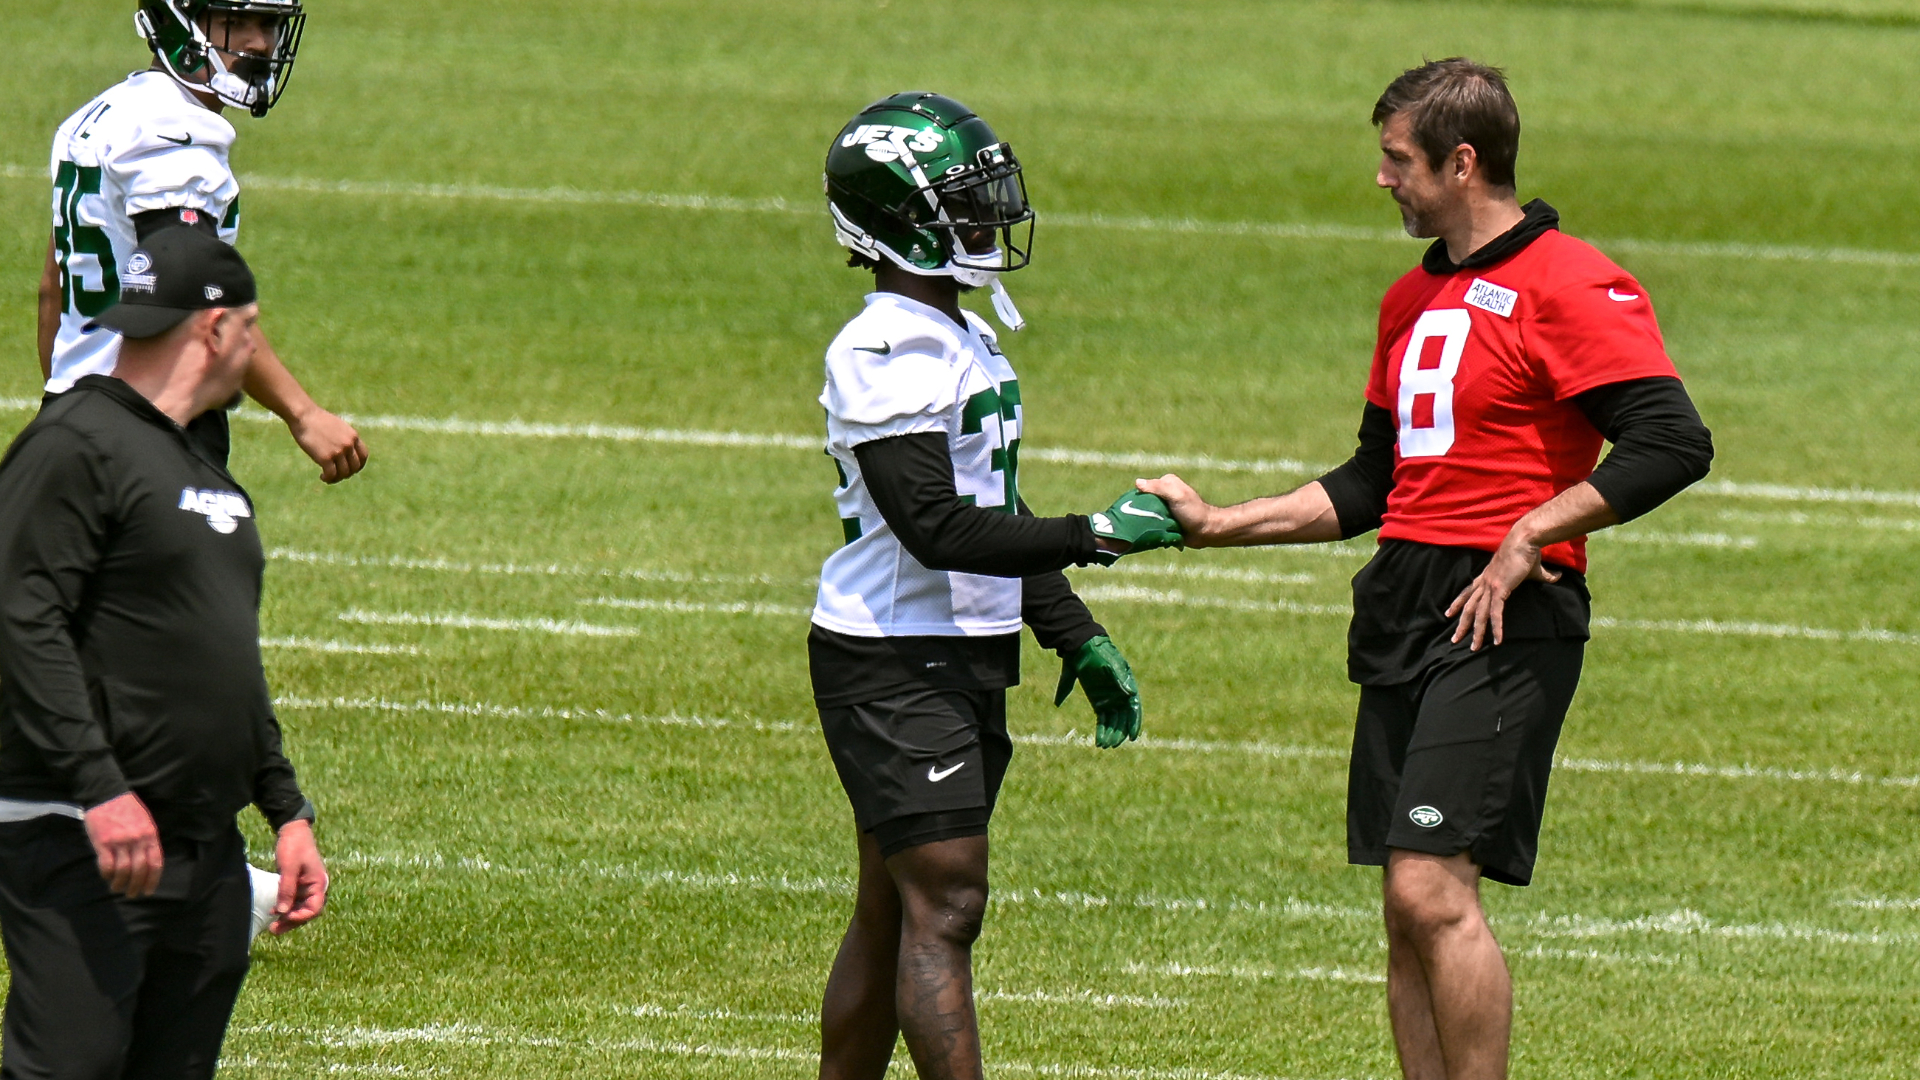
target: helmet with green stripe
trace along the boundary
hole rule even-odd
[[[1019,318],[998,282],[998,275],[1025,267],[1030,259],[1034,219],[1018,158],[981,118],[954,99],[927,92],[905,92],[874,102],[849,121],[830,145],[823,180],[838,240],[873,263],[886,262],[917,275],[950,277],[967,287],[993,286],[995,307],[1009,326],[1019,329]]]
[[[284,92],[296,58],[305,21],[302,0],[141,0],[134,23],[165,72],[191,91],[212,93],[223,105],[248,110],[254,117],[264,117]],[[248,40],[235,41],[235,26],[254,19],[263,33],[246,35]]]

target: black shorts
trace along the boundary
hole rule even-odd
[[[1004,690],[925,689],[911,690],[861,704],[819,707],[823,734],[860,830],[874,834],[886,857],[913,845],[984,834],[1013,752],[1007,729]]]
[[[1555,746],[1580,675],[1585,641],[1560,638],[1514,640],[1473,653],[1463,644],[1443,652],[1416,680],[1396,685],[1362,685],[1351,760],[1348,805],[1349,862],[1383,866],[1392,848],[1449,856],[1466,851],[1491,880],[1522,887],[1530,882]]]

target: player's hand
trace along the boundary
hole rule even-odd
[[[329,484],[337,483],[354,475],[364,468],[369,458],[368,450],[355,429],[339,416],[315,407],[309,413],[290,423],[291,433],[302,450],[320,466],[322,480]]]
[[[280,879],[280,893],[274,909],[275,919],[267,929],[278,937],[318,917],[324,909],[329,880],[309,821],[298,820],[281,827],[276,845],[276,861]]]
[[[1205,547],[1211,516],[1215,508],[1206,502],[1196,490],[1175,474],[1167,474],[1157,479],[1138,479],[1135,484],[1138,490],[1158,497],[1166,506],[1179,527],[1185,546]]]
[[[1550,583],[1559,580],[1561,574],[1547,569],[1541,561],[1541,547],[1524,538],[1517,528],[1507,535],[1487,566],[1448,607],[1446,617],[1459,619],[1452,641],[1457,643],[1472,634],[1471,650],[1478,651],[1490,634],[1494,645],[1504,643],[1504,605],[1511,593],[1523,583],[1532,580]]]
[[[159,833],[151,815],[136,794],[129,792],[85,811],[84,826],[97,858],[100,875],[114,892],[136,899],[151,895],[159,885],[164,861]]]
[[[1159,496],[1134,490],[1117,499],[1107,510],[1090,515],[1091,528],[1108,557],[1101,560],[1109,566],[1123,554],[1133,554],[1168,547],[1183,546],[1183,539],[1179,526],[1165,502]]]
[[[1096,745],[1107,750],[1139,737],[1143,716],[1137,682],[1125,658],[1111,640],[1103,635],[1091,639],[1065,661],[1055,701],[1056,707],[1065,703],[1078,681],[1096,713]]]

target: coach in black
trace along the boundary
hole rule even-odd
[[[122,300],[97,320],[126,338],[115,376],[88,376],[47,404],[0,461],[0,929],[11,971],[0,1076],[61,1080],[210,1078],[249,961],[250,885],[235,814],[252,802],[277,831],[282,888],[273,930],[280,934],[320,914],[327,878],[311,832],[313,813],[282,750],[260,658],[257,614],[264,560],[249,498],[223,467],[185,436],[185,424],[235,399],[252,355],[257,310],[253,277],[234,249],[189,227],[149,237],[124,268]]]

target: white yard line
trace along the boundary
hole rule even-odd
[[[1906,945],[1920,943],[1920,932],[1851,931],[1783,922],[1752,924],[1719,923],[1690,908],[1663,914],[1624,919],[1578,915],[1539,915],[1502,920],[1505,925],[1547,938],[1589,938],[1648,934],[1747,940],[1773,940],[1863,946]]]
[[[1836,901],[1837,906],[1872,910],[1912,911],[1920,909],[1920,898],[1868,898],[1864,899],[1848,899]]]
[[[1894,518],[1832,514],[1812,514],[1797,511],[1769,512],[1726,510],[1717,514],[1721,520],[1764,525],[1812,527],[1847,531],[1856,530],[1882,530],[1908,532],[1920,532],[1920,519]]]
[[[275,1023],[234,1026],[233,1035],[301,1039],[312,1045],[336,1049],[352,1049],[415,1045],[484,1048],[496,1047],[638,1053],[672,1057],[733,1061],[818,1062],[817,1052],[798,1048],[723,1045],[641,1037],[612,1039],[541,1034],[489,1028],[467,1021],[432,1023],[410,1028],[312,1027]],[[1107,1067],[1067,1063],[1044,1063],[992,1060],[988,1062],[990,1073],[1087,1080],[1288,1080],[1277,1076],[1191,1068]]]
[[[496,576],[576,577],[698,584],[781,584],[789,582],[767,575],[718,574],[697,574],[681,571],[640,568],[607,568],[568,564],[477,563],[436,557],[368,556],[313,552],[287,548],[272,548],[265,553],[270,560],[300,564]],[[792,579],[811,583],[814,579]]]
[[[1753,537],[1701,532],[1679,533],[1632,529],[1607,529],[1593,535],[1590,539],[1595,542],[1668,547],[1697,547],[1719,549],[1753,550],[1760,542]]]
[[[704,212],[818,215],[822,211],[816,196],[796,204],[781,197],[750,198],[696,194],[674,194],[626,190],[595,190],[559,186],[523,188],[479,184],[343,180],[248,175],[242,186],[256,190],[382,199],[403,198],[555,205],[626,206]],[[1332,223],[1228,221],[1052,211],[1041,217],[1048,226],[1156,234],[1226,236],[1305,241],[1357,242],[1412,247],[1403,230]],[[1902,268],[1920,267],[1920,253],[1854,248],[1724,242],[1684,242],[1623,238],[1592,239],[1597,248],[1623,253],[1668,257],[1824,263]],[[0,179],[48,181],[46,168],[0,164]]]
[[[598,708],[563,706],[512,706],[478,702],[406,701],[375,697],[308,698],[289,696],[274,699],[275,707],[289,711],[334,710],[432,714],[514,720],[586,720],[611,723],[709,729],[740,729],[764,732],[812,734],[818,727],[813,722],[783,721],[686,716],[677,714],[641,715]],[[1792,768],[1746,765],[1733,766],[1680,762],[1615,761],[1561,756],[1554,767],[1569,772],[1837,784],[1908,789],[1920,788],[1920,776],[1882,776],[1844,768]],[[1347,749],[1329,746],[1278,744],[1256,741],[1204,740],[1145,736],[1128,746],[1131,751],[1238,755],[1263,758],[1344,760],[1350,755]],[[1018,745],[1083,748],[1092,745],[1091,737],[1071,732],[1064,735],[1021,734],[1012,737]]]
[[[601,597],[580,600],[581,604],[617,609],[682,614],[749,614],[753,615],[799,617],[811,615],[813,609],[809,606],[787,605],[758,602],[731,602],[713,603],[672,600]]]
[[[592,423],[535,422],[512,419],[502,421],[358,414],[345,414],[345,418],[359,428],[472,436],[645,443],[720,448],[822,451],[825,442],[822,436],[658,428]],[[1137,469],[1142,472],[1193,470],[1250,474],[1314,476],[1335,466],[1289,458],[1255,459],[1222,458],[1204,454],[1120,453],[1033,446],[1022,448],[1022,459],[1074,465]],[[1806,487],[1714,480],[1695,485],[1687,493],[1772,501],[1920,506],[1920,492],[1896,492],[1851,488]],[[40,398],[0,397],[0,410],[37,411]],[[237,419],[259,423],[280,423],[271,413],[245,407],[234,413]]]
[[[307,651],[336,654],[397,655],[412,656],[424,655],[425,651],[419,647],[410,645],[393,645],[363,644],[296,637],[261,638],[260,644],[263,649]]]
[[[1382,973],[1335,967],[1311,967],[1288,971],[1240,966],[1188,965],[1175,962],[1158,965],[1130,963],[1122,970],[1134,975],[1156,975],[1180,977],[1213,977],[1253,981],[1283,979],[1341,982],[1364,984],[1385,984],[1386,976]]]

